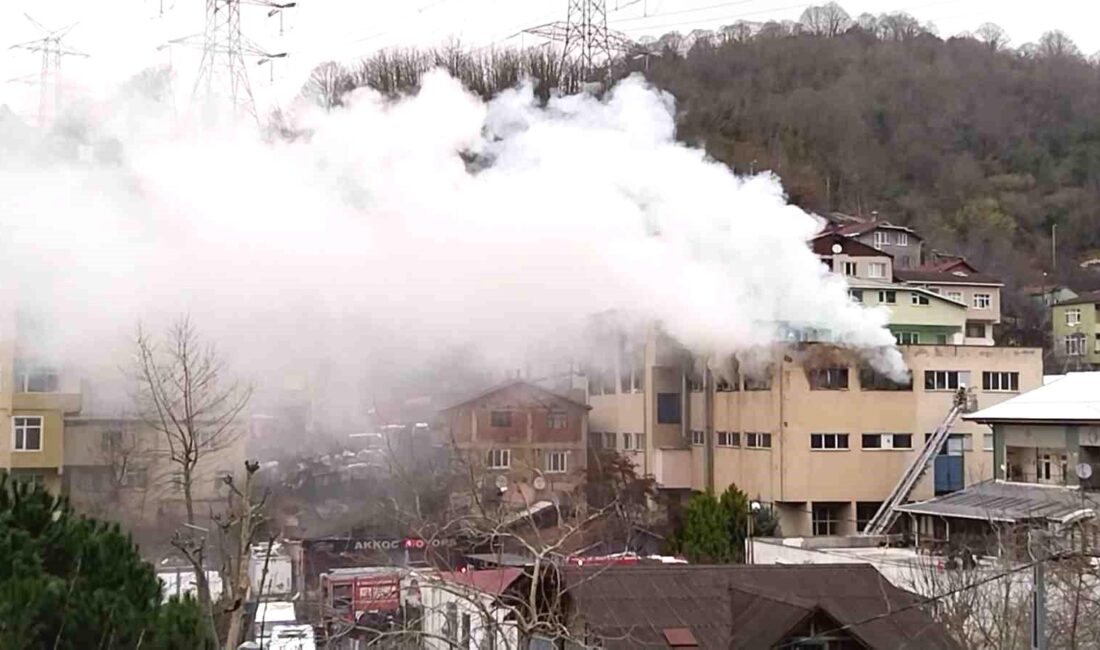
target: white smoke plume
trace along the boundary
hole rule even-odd
[[[33,304],[56,325],[67,356],[119,355],[138,320],[154,324],[185,310],[252,374],[273,375],[320,359],[355,366],[383,356],[416,362],[452,345],[470,345],[496,364],[517,366],[534,349],[568,340],[590,314],[612,309],[654,322],[689,348],[704,353],[727,353],[774,343],[788,326],[825,329],[842,345],[865,350],[881,368],[897,376],[905,372],[882,313],[850,302],[844,282],[830,274],[806,245],[816,226],[812,217],[787,203],[779,180],[769,174],[745,178],[675,140],[673,100],[636,78],[624,80],[601,100],[585,95],[558,98],[541,107],[528,88],[517,88],[485,104],[441,71],[427,76],[417,94],[394,101],[364,89],[333,113],[303,111],[297,118],[313,135],[294,142],[267,142],[252,129],[205,129],[116,109],[99,115],[99,129],[121,140],[120,162],[59,161],[55,156],[5,154],[0,163],[0,261],[12,304]]]

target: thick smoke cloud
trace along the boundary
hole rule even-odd
[[[565,347],[591,314],[614,309],[637,321],[659,321],[669,334],[700,353],[725,353],[770,344],[782,336],[784,324],[828,330],[843,345],[864,349],[883,367],[903,372],[884,314],[849,302],[844,282],[830,275],[805,244],[816,228],[814,218],[787,204],[779,180],[766,174],[744,179],[674,139],[673,100],[632,77],[601,99],[585,95],[558,98],[541,107],[528,88],[518,88],[484,104],[443,73],[433,73],[415,96],[393,101],[360,89],[340,111],[302,111],[296,119],[311,137],[268,143],[252,129],[199,128],[125,109],[100,112],[98,129],[122,141],[116,162],[91,162],[9,152],[0,163],[0,258],[11,304],[33,305],[60,326],[50,340],[67,358],[117,357],[139,319],[153,325],[186,310],[250,373],[273,376],[323,358],[355,366],[381,353],[415,362],[454,345],[473,345],[494,364],[517,367],[533,353]]]

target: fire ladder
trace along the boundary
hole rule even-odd
[[[958,416],[969,409],[970,396],[965,388],[960,388],[955,395],[952,407],[941,424],[926,442],[921,452],[906,469],[901,478],[887,499],[880,507],[863,531],[863,535],[884,535],[891,529],[899,514],[896,507],[905,504],[914,488],[936,456],[947,438]]]

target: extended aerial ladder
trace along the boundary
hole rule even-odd
[[[897,507],[906,503],[916,485],[925,473],[946,440],[955,422],[960,414],[968,410],[970,396],[965,387],[960,387],[954,397],[952,407],[943,421],[926,442],[921,452],[908,466],[886,501],[884,501],[863,531],[863,535],[884,535],[891,529],[898,516]]]

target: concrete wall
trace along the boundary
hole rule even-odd
[[[1096,305],[1092,303],[1053,306],[1051,315],[1054,352],[1059,357],[1065,356],[1065,345],[1064,341],[1066,336],[1079,333],[1085,335],[1085,354],[1078,358],[1083,361],[1092,364],[1100,364],[1100,353],[1097,349],[1096,342],[1096,334],[1100,332],[1100,317],[1097,313]],[[1080,322],[1075,325],[1066,325],[1066,313],[1071,310],[1080,310]]]

